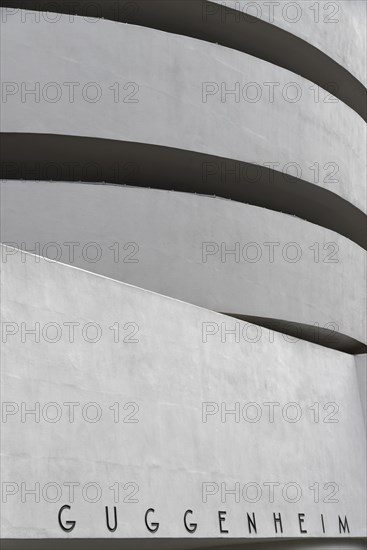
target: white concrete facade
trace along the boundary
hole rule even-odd
[[[289,324],[326,328],[325,343],[334,348],[362,353],[367,341],[365,320],[366,302],[365,290],[366,272],[365,251],[355,243],[333,232],[295,217],[237,202],[184,193],[127,187],[58,182],[7,181],[2,183],[3,219],[2,241],[10,246],[28,251],[219,312],[241,316],[283,320],[285,333]],[[337,346],[342,334],[359,343]],[[306,334],[300,327],[298,337]]]
[[[204,0],[70,0],[3,0],[1,11],[1,275],[1,545],[6,550],[160,549],[355,550],[366,547],[366,369],[367,241],[366,208],[365,3],[357,0],[276,3],[263,2]]]
[[[150,518],[160,518],[159,538],[191,538],[181,519],[186,510],[193,510],[200,538],[276,538],[273,513],[282,517],[283,539],[300,537],[299,512],[307,519],[309,536],[315,538],[323,536],[322,513],[327,537],[364,537],[365,508],[363,504],[365,479],[364,423],[353,356],[305,342],[289,343],[278,334],[273,342],[265,328],[258,343],[223,341],[219,334],[205,336],[204,323],[221,324],[227,317],[71,267],[19,253],[8,257],[2,272],[4,319],[21,319],[27,329],[40,323],[40,338],[26,335],[21,325],[16,333],[10,325],[3,351],[3,374],[7,405],[2,437],[7,450],[3,458],[3,478],[7,483],[7,504],[3,506],[3,538],[60,538],[57,516],[63,500],[57,500],[59,486],[65,500],[67,483],[77,482],[75,501],[64,515],[65,520],[78,520],[70,538],[152,538],[143,521],[147,508],[157,510]],[[117,505],[120,526],[113,535],[108,533],[103,508],[110,505],[113,517],[115,479],[124,482],[124,501]],[[97,483],[102,493],[100,503],[87,502],[78,492],[89,483],[93,484],[83,497],[94,500]],[[227,512],[228,534],[220,534],[217,510]],[[26,403],[29,410],[39,402],[39,415],[15,410],[11,403]],[[246,514],[255,512],[258,533],[249,533]],[[323,503],[316,505],[311,479],[320,484]],[[25,492],[38,482],[41,500],[37,503]],[[339,532],[339,515],[344,520],[346,514],[350,532]],[[267,493],[269,483],[281,484],[274,494],[274,504]],[[238,484],[239,497],[221,492],[222,482],[229,491]],[[121,326],[120,339],[115,341],[112,328],[117,319]],[[273,422],[269,422],[267,403],[275,402]],[[76,322],[74,343],[69,342],[68,327]],[[78,403],[71,418],[67,405],[50,405],[61,403]],[[92,327],[81,336],[84,327],[91,323],[101,328],[99,336]],[[114,403],[121,403],[119,422],[115,422]],[[316,401],[320,407],[320,417],[313,406]],[[99,422],[92,421],[101,413]]]
[[[9,83],[34,83],[34,94],[27,95],[27,84],[16,89],[9,84],[1,128],[3,133],[32,133],[90,137],[155,145],[196,152],[273,168],[294,178],[294,186],[298,178],[336,194],[366,213],[366,172],[364,158],[366,142],[364,121],[346,105],[332,97],[315,98],[311,83],[295,74],[257,58],[217,45],[133,25],[121,25],[115,22],[102,20],[93,24],[80,17],[71,21],[65,14],[57,23],[29,18],[25,24],[19,11],[2,25],[3,54],[2,67],[3,79]],[[77,83],[74,88],[63,83]]]

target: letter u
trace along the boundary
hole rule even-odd
[[[117,513],[116,506],[114,506],[114,526],[112,529],[109,523],[109,515],[108,506],[105,507],[106,513],[106,523],[107,527],[110,532],[115,532],[117,528]]]

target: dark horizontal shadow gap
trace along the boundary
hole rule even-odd
[[[0,175],[3,180],[69,181],[126,185],[209,195],[242,202],[293,215],[337,232],[367,249],[367,232],[366,217],[363,212],[337,195],[313,184],[262,166],[190,151],[154,145],[76,136],[40,134],[4,133],[0,135],[1,152]]]
[[[311,325],[283,320],[263,317],[226,313],[221,312],[226,315],[240,320],[266,328],[276,332],[283,333],[285,341],[292,343],[296,346],[298,341],[303,340],[329,348],[354,355],[367,353],[367,346],[355,339],[338,332],[331,322],[330,328],[320,327],[316,325]],[[251,342],[251,337],[256,343],[256,334],[248,336],[247,340]]]
[[[65,539],[2,539],[2,550],[37,550],[41,549],[64,550],[98,550],[102,548],[108,550],[181,550],[205,548],[210,549],[227,550],[239,548],[244,549],[268,550],[272,548],[283,550],[309,550],[311,541],[316,544],[318,549],[330,550],[331,545],[336,539],[319,539],[310,537],[305,541],[283,538],[279,540],[270,537],[265,539],[261,537],[255,539],[243,538],[191,538],[141,538],[129,539],[125,538],[83,539],[69,538]],[[359,546],[356,537],[352,541],[339,536],[338,543],[351,543],[350,550],[354,548],[360,550],[362,546],[362,538]]]
[[[363,84],[347,70],[323,52],[304,40],[274,25],[252,16],[207,0],[132,0],[74,0],[70,3],[63,0],[1,0],[0,5],[10,8],[75,15],[87,18],[101,18],[148,27],[215,43],[241,51],[289,70],[311,81],[327,91],[356,111],[362,118],[367,119],[367,109],[366,90]]]

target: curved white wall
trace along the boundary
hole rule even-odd
[[[39,104],[29,95],[23,102],[21,90],[8,97],[2,123],[2,132],[58,134],[94,137],[160,145],[254,163],[262,166],[274,163],[277,170],[289,170],[290,174],[334,193],[365,212],[366,200],[364,155],[366,143],[363,120],[342,102],[325,97],[315,101],[312,83],[286,70],[241,52],[189,38],[131,25],[125,25],[105,20],[99,22],[97,27],[78,16],[71,22],[65,14],[56,25],[44,19],[37,22],[31,16],[24,24],[19,11],[2,25],[3,47],[2,71],[5,82],[37,84],[52,97],[56,90],[47,87],[47,83],[56,82],[61,90],[61,99],[53,104],[41,97]],[[241,88],[249,83],[256,82],[256,90],[250,87],[247,92],[248,97],[261,93],[261,99],[254,103],[240,96],[239,103],[230,94],[222,102],[221,85],[226,90],[232,90],[238,81]],[[88,102],[82,95],[84,85],[94,81],[100,87],[101,99],[95,103]],[[212,83],[217,92],[203,100],[203,83]],[[75,101],[70,103],[67,82],[81,83],[75,90]],[[117,81],[120,85],[121,99],[115,104],[115,94],[111,89]],[[122,89],[127,82],[135,82],[139,89],[133,97],[134,88]],[[274,83],[275,102],[271,100],[268,82]],[[287,100],[298,95],[303,96],[295,103]],[[122,102],[129,94],[134,103]],[[89,89],[92,98],[96,89]]]
[[[97,0],[95,7],[102,10],[94,23],[81,15],[90,2],[49,2],[52,13],[44,13],[46,0],[4,0],[1,14],[2,64],[1,239],[14,247],[1,246],[2,287],[1,410],[2,543],[4,550],[124,548],[134,550],[246,547],[250,550],[361,550],[366,533],[366,432],[365,403],[366,297],[365,215],[366,209],[364,49],[366,40],[362,2],[303,2],[301,21],[292,25],[276,7],[274,21],[267,23],[263,13],[256,23],[232,10],[227,21],[218,2],[190,0]],[[105,505],[110,507],[110,524],[116,505],[118,527],[111,533],[106,526]],[[143,516],[153,507],[148,520],[160,522],[158,532],[150,532]],[[325,21],[335,3],[340,9],[337,25]],[[246,2],[219,2],[241,10]],[[282,517],[282,532],[275,529],[275,514]],[[56,254],[58,262],[45,261],[41,254]],[[63,529],[67,520],[77,521],[70,533]],[[334,96],[327,93],[329,80],[336,84]],[[320,22],[313,21],[314,10],[320,9]]]
[[[223,313],[269,318],[330,329],[325,343],[338,348],[338,333],[366,344],[365,312],[366,308],[366,252],[353,242],[333,232],[294,217],[249,205],[190,194],[127,187],[56,182],[9,181],[2,183],[3,212],[2,241],[20,249],[27,250],[128,283]],[[351,345],[342,349],[357,350]]]
[[[366,120],[365,83],[365,69],[360,51],[365,51],[365,29],[366,13],[362,2],[330,2],[323,0],[315,4],[308,0],[301,3],[289,2],[242,2],[237,1],[219,2],[188,0],[136,0],[121,0],[117,3],[113,0],[98,0],[92,4],[86,0],[66,4],[61,0],[5,0],[5,19],[19,9],[24,9],[22,16],[25,21],[27,17],[46,18],[57,24],[59,14],[64,13],[72,20],[76,14],[96,23],[105,19],[152,28],[162,31],[194,38],[231,48],[287,69],[308,79],[324,90],[328,90]],[[247,10],[253,16],[246,15]],[[30,10],[37,10],[31,15]]]
[[[64,511],[63,519],[77,519],[75,530],[70,535],[61,531],[57,519],[58,510],[65,500],[35,503],[31,496],[21,503],[21,493],[10,496],[3,508],[3,538],[116,538],[193,537],[183,528],[182,515],[186,509],[192,509],[198,524],[196,536],[206,538],[246,537],[297,538],[301,536],[297,513],[303,514],[309,537],[335,537],[334,548],[338,547],[338,538],[357,538],[365,535],[365,470],[364,425],[353,357],[304,342],[295,345],[285,341],[280,333],[272,343],[265,328],[258,343],[223,341],[215,336],[202,341],[202,322],[222,323],[228,319],[215,313],[64,265],[41,260],[27,254],[24,262],[18,254],[3,265],[2,282],[6,289],[2,302],[4,320],[22,322],[28,327],[40,322],[42,335],[47,322],[57,324],[63,328],[59,342],[51,343],[52,331],[38,342],[29,334],[22,343],[21,331],[8,336],[2,347],[2,390],[7,402],[33,404],[39,402],[42,412],[39,424],[30,415],[22,423],[20,413],[8,416],[1,432],[7,449],[2,459],[2,480],[20,485],[23,480],[29,488],[35,480],[42,484],[78,481],[83,485],[96,480],[103,490],[103,498],[96,504],[83,502],[77,492],[71,511]],[[258,503],[234,502],[233,495],[221,503],[220,495],[208,496],[206,504],[202,498],[202,482],[225,482],[229,488],[236,482],[298,483],[303,497],[292,506],[282,497],[271,503],[262,497]],[[225,403],[229,410],[236,403],[257,403],[265,411],[264,402],[297,403],[302,413],[297,424],[285,420],[293,417],[294,408],[285,415],[275,413],[274,422],[269,422],[263,414],[257,423],[237,421],[233,416],[208,415],[202,422],[203,403]],[[108,533],[105,525],[104,506],[113,506],[113,493],[107,489],[116,481],[137,483],[139,488],[137,504],[117,504],[119,525],[115,533]],[[73,342],[68,341],[64,327],[74,321],[80,326],[96,322],[101,328],[100,340],[93,344],[82,338],[78,328]],[[137,423],[114,423],[110,407],[114,402],[138,404]],[[308,485],[313,482],[338,484],[338,503],[316,502]],[[116,322],[134,322],[138,327],[135,343],[113,342],[113,332],[109,328]],[[103,413],[99,423],[86,422],[81,415],[81,404],[98,403]],[[161,527],[156,535],[149,533],[143,522],[147,508],[154,508]],[[45,420],[55,415],[55,410],[44,411],[44,404],[61,403],[62,417],[55,424]],[[247,535],[246,512],[255,512],[259,533]],[[218,510],[227,511],[226,524],[229,534],[218,534]],[[282,514],[283,535],[274,536],[273,512]],[[64,402],[78,402],[73,424],[65,414]],[[338,515],[347,516],[351,533],[339,535]],[[340,408],[328,411],[337,422],[328,422],[323,406],[332,401]],[[315,401],[319,403],[321,414],[318,423],[311,409]],[[322,532],[320,513],[324,514],[326,536]]]

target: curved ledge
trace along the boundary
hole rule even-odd
[[[366,51],[366,22],[367,12],[365,4],[359,0],[339,0],[330,3],[325,0],[316,5],[313,0],[302,0],[301,2],[288,4],[282,3],[272,5],[263,1],[252,4],[246,0],[211,0],[211,1],[239,12],[238,17],[242,17],[247,12],[254,16],[253,20],[256,25],[259,18],[297,36],[321,51],[347,70],[365,86],[367,85],[367,78],[365,62],[365,56],[361,53]],[[233,13],[228,11],[227,18],[233,17]],[[224,23],[226,20],[225,15],[223,15]]]
[[[367,343],[364,317],[365,307],[365,253],[359,246],[333,232],[291,216],[236,202],[191,194],[140,188],[60,182],[10,181],[1,186],[3,208],[2,223],[2,241],[15,249],[21,249],[104,276],[214,311],[223,312],[298,338],[350,353],[362,353]],[[252,343],[262,332],[248,326],[242,336]],[[227,319],[228,330],[239,330],[240,323]],[[65,243],[76,243],[73,254]],[[213,327],[216,337],[220,338],[220,327]],[[89,247],[83,252],[87,243],[97,243]],[[211,329],[203,328],[204,333],[211,334]]]
[[[20,13],[2,27],[2,75],[10,94],[2,111],[2,131],[12,133],[32,133],[81,136],[169,147],[268,167],[289,173],[288,182],[297,185],[294,176],[332,192],[366,213],[365,158],[366,125],[358,115],[341,102],[331,103],[316,100],[310,88],[310,82],[281,68],[249,55],[194,39],[132,25],[120,25],[104,20],[98,23],[98,28],[81,17],[76,17],[72,25],[64,14],[55,25],[43,20],[37,23],[33,12],[24,24]],[[86,82],[95,82],[100,97],[90,101],[83,93]],[[245,82],[259,85],[260,91],[255,104],[248,100]],[[266,82],[279,83],[279,92],[270,97],[264,86]],[[289,84],[296,88],[296,102],[290,101],[284,91],[289,89]],[[48,82],[57,86],[57,96],[50,102]],[[72,97],[62,83],[73,83],[77,84]],[[29,97],[27,91],[31,82],[38,83]],[[134,84],[133,90],[123,91],[127,81]],[[227,92],[236,82],[236,97]],[[116,98],[116,85],[110,86],[114,81],[121,93]],[[87,43],[88,47],[80,48],[80,43]],[[224,170],[226,179],[232,177]],[[20,83],[14,89],[11,83]],[[256,173],[253,185],[257,184]]]
[[[277,26],[245,14],[238,15],[238,10],[209,1],[187,0],[137,0],[120,0],[118,4],[113,0],[100,0],[92,3],[87,0],[77,0],[70,4],[60,0],[6,0],[3,4],[9,8],[62,13],[94,18],[98,16],[110,20],[139,25],[220,44],[262,59],[289,70],[313,82],[330,93],[350,107],[366,121],[367,117],[366,90],[362,83],[346,69],[320,50],[297,36]]]
[[[275,331],[291,337],[289,340],[296,343],[299,340],[303,340],[329,348],[354,355],[366,353],[367,346],[356,340],[331,328],[329,329],[315,325],[309,325],[277,319],[269,319],[271,318],[224,313],[224,314],[241,320],[253,324],[267,328],[272,331]]]
[[[4,133],[0,135],[1,151],[0,178],[7,180],[39,180],[101,182],[147,187],[216,196],[258,206],[293,215],[336,232],[350,239],[367,250],[367,236],[366,217],[364,213],[338,195],[306,181],[297,179],[266,167],[200,153],[155,145],[94,138],[59,135]]]

